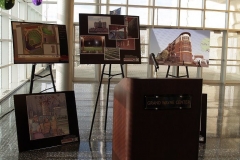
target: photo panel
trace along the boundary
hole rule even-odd
[[[122,50],[135,50],[135,40],[133,39],[129,39],[131,38],[124,40],[117,40],[116,43],[117,47],[118,47]]]
[[[128,31],[128,38],[134,38],[138,39],[139,38],[139,34],[138,29],[139,31],[139,21],[138,17],[130,16],[125,16],[125,25],[129,27],[126,29],[128,29],[127,33]]]
[[[13,44],[14,62],[15,64],[38,63],[69,63],[68,50],[68,45],[66,27],[66,25],[41,23],[27,22],[11,21]]]
[[[80,140],[78,122],[75,99],[74,91],[65,91],[61,92],[52,92],[42,93],[26,94],[22,94],[14,95],[14,102],[16,121],[18,144],[19,152],[56,146],[61,145],[72,142],[79,142]]]
[[[210,38],[210,30],[204,30],[182,29],[162,29],[150,29],[150,44],[149,42],[150,53],[155,53],[155,58],[159,65],[163,65],[184,66],[205,67],[209,67],[209,60]],[[153,64],[153,61],[149,61],[150,64]]]
[[[141,62],[140,34],[139,23],[139,16],[130,16],[114,14],[89,14],[79,13],[79,26],[80,56],[80,64],[140,64]]]
[[[30,140],[33,140],[46,138],[58,136],[67,135],[69,134],[69,129],[68,116],[67,109],[66,98],[64,93],[61,93],[57,94],[52,94],[34,95],[30,95],[26,96],[28,119],[29,130]]]
[[[81,53],[84,54],[104,54],[105,38],[105,36],[95,35],[82,35],[84,36],[80,36],[81,46]]]
[[[108,39],[112,40],[127,39],[128,35],[127,34],[127,26],[125,25],[109,25],[109,32]]]
[[[91,34],[108,34],[109,30],[109,26],[111,23],[110,17],[104,16],[88,16],[88,33]]]
[[[119,61],[120,59],[120,49],[118,48],[114,48],[106,47],[105,49],[104,60],[112,60]]]

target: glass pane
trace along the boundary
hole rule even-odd
[[[202,78],[205,80],[220,80],[220,75],[221,67],[219,66],[211,66],[207,67],[203,67],[202,70],[203,71]]]
[[[78,2],[91,3],[96,3],[96,0],[74,0],[74,2]]]
[[[42,13],[43,17],[42,15],[42,20],[47,21],[57,21],[57,9],[53,9],[56,8],[57,8],[57,4],[42,4]]]
[[[75,42],[79,42],[79,26],[75,26]]]
[[[109,0],[109,3],[112,4],[127,4],[127,0]]]
[[[127,69],[127,77],[134,77],[143,78],[147,78],[147,65],[149,64],[128,64],[127,67],[128,71]]]
[[[202,0],[181,0],[181,8],[201,8],[202,9],[203,8],[203,4]]]
[[[178,0],[155,0],[155,6],[171,7],[177,7],[178,5]]]
[[[239,65],[239,62],[236,62],[236,60],[240,60],[240,49],[228,49],[227,55],[227,59],[230,60],[235,60],[233,61],[228,61],[228,64],[237,64],[238,63]]]
[[[79,43],[75,43],[75,54],[73,55],[81,55],[80,54],[80,49],[79,45],[80,47]],[[78,60],[79,63],[80,61],[80,57],[78,56],[77,60]]]
[[[205,22],[205,27],[210,28],[226,28],[225,25],[225,12],[209,11],[204,12],[206,13]]]
[[[228,59],[227,64],[227,66],[239,66],[240,62],[240,61],[235,60],[231,59]],[[233,57],[235,56],[231,54]]]
[[[229,33],[228,36],[228,47],[240,47],[240,35],[236,33]]]
[[[222,53],[222,48],[210,48],[209,57],[209,59],[221,59]],[[208,63],[215,64],[217,63],[213,63],[215,62],[210,60],[210,62]]]
[[[140,46],[141,48],[141,57],[148,57],[148,45],[142,45]]]
[[[154,25],[160,25],[173,26],[177,26],[177,9],[163,9],[157,8],[159,9],[155,9]],[[167,17],[169,18],[166,18]]]
[[[206,0],[206,9],[211,9],[215,10],[213,9],[218,10],[226,10],[226,5],[227,7],[226,2],[228,1],[218,0]]]
[[[196,27],[201,27],[202,25],[202,11],[186,10],[181,10],[180,13],[180,26]]]
[[[210,34],[210,46],[222,46],[222,35],[223,37],[222,32],[217,32],[211,31]]]
[[[229,15],[229,29],[240,29],[240,13],[238,13],[230,12]]]
[[[226,80],[235,80],[239,81],[240,77],[240,70],[239,63],[240,65],[239,61],[238,63],[234,62],[234,63],[238,64],[238,66],[227,66],[226,69]]]
[[[230,11],[239,11],[240,6],[239,5],[239,1],[235,0],[229,0],[230,2]]]
[[[148,5],[148,0],[128,0],[129,2],[129,4],[134,5]]]
[[[74,22],[79,22],[79,13],[96,13],[96,6],[92,5],[74,5]]]
[[[140,32],[140,42],[141,44],[145,44],[148,43],[148,37],[149,39],[148,35],[149,37],[148,31],[146,28],[145,30],[141,29]]]
[[[139,20],[141,25],[149,25],[147,24],[151,25],[149,23],[149,19],[147,18],[149,18],[148,14],[149,16],[149,9],[147,8],[141,8],[129,7],[128,14],[128,15],[135,16],[139,16],[140,20]]]
[[[122,73],[121,70],[120,64],[111,64],[111,72],[110,73],[111,75]],[[109,64],[107,64],[106,66],[105,64],[104,73],[109,73]],[[119,75],[113,76],[114,80],[116,78],[122,78],[122,75],[121,74]],[[101,65],[101,70],[102,72],[103,65]],[[102,77],[104,78],[108,77],[106,76]]]
[[[0,42],[0,67],[2,64],[2,54],[3,56],[2,51],[2,42]]]
[[[100,14],[110,14],[108,13],[107,12],[107,8],[104,4],[102,7],[101,5],[101,10]]]
[[[89,64],[84,65],[83,64],[79,65],[74,66],[74,78],[95,78],[95,65],[91,64],[87,65]]]

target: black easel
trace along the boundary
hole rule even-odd
[[[35,74],[35,69],[37,64],[33,64],[32,67],[31,77],[30,82],[30,87],[29,94],[32,94],[33,84],[34,81],[45,77],[50,75],[51,77],[52,82],[53,86],[54,87],[48,88],[46,89],[40,92],[40,93],[52,88],[54,89],[54,92],[56,92],[56,88],[54,82],[54,80],[52,72],[52,64],[48,64],[48,65],[50,72],[50,73],[43,76]],[[33,79],[36,77],[35,76],[40,78],[37,79]]]
[[[167,74],[166,73],[166,78],[168,78],[168,76],[174,77],[177,78],[185,77],[189,78],[188,66],[184,66],[186,67],[186,75],[180,76],[179,75],[179,66],[177,66],[177,75],[176,76],[174,75],[169,74],[170,66],[171,65],[168,65]]]
[[[105,119],[105,125],[104,130],[106,130],[107,116],[108,109],[108,105],[109,91],[111,77],[112,79],[113,77],[118,75],[122,75],[122,78],[124,78],[123,65],[124,64],[120,64],[121,69],[121,73],[115,74],[111,74],[111,64],[109,64],[109,71],[108,73],[104,73],[105,68],[106,64],[104,64],[102,70],[101,78],[100,81],[98,91],[97,97],[95,105],[94,113],[93,115],[91,127],[90,131],[89,140],[91,139],[92,130],[94,122],[97,106],[100,92],[103,76],[104,75],[108,75],[108,81],[107,96],[106,104]]]

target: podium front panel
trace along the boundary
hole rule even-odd
[[[152,159],[161,159],[168,160],[189,159],[193,160],[198,158],[199,135],[200,121],[200,113],[202,94],[202,79],[151,79],[124,78],[115,86],[114,93],[113,129],[113,151],[112,155],[114,160],[120,160],[124,159],[128,160],[137,159],[147,160]],[[150,104],[156,104],[156,109],[147,108],[145,107],[151,103],[146,104],[146,97],[156,97],[156,101]],[[183,94],[186,98],[183,105],[179,107],[179,99],[175,97],[181,97]]]

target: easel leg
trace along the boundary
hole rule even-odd
[[[126,77],[124,75],[123,68],[123,64],[120,64],[121,71],[122,75],[122,78]]]
[[[109,64],[109,68],[108,81],[107,95],[106,105],[105,118],[105,125],[104,130],[106,131],[107,120],[108,106],[109,92],[110,83],[111,77],[111,64]]]
[[[166,73],[166,78],[168,78],[169,73],[170,65],[168,65],[167,74]]]
[[[53,76],[52,71],[52,66],[53,65],[49,64],[50,75],[51,77],[52,83],[54,90],[55,93],[56,91],[56,89]]]
[[[30,87],[29,94],[32,94],[33,84],[34,79],[35,71],[36,64],[33,64],[32,67],[31,77],[30,82]]]
[[[98,90],[97,99],[96,100],[94,112],[92,120],[91,127],[90,131],[89,140],[91,139],[92,130],[94,122],[96,111],[99,97],[101,86],[104,73],[105,65],[104,63],[102,70],[101,78],[100,81]]]
[[[179,66],[177,66],[177,74],[176,78],[179,78]]]
[[[189,78],[188,66],[186,66],[186,68],[187,78]]]

